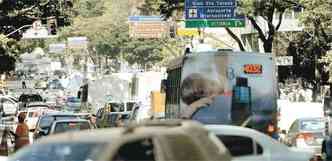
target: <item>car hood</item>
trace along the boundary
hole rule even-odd
[[[302,149],[298,149],[294,147],[293,148],[289,148],[289,153],[286,155],[282,155],[284,156],[288,156],[295,159],[292,160],[296,161],[294,160],[303,161],[307,161],[311,159],[312,157],[313,159],[314,153],[311,151],[307,151]]]
[[[314,155],[312,152],[300,150],[301,149],[289,148],[289,151],[277,153],[278,152],[272,152],[272,155],[270,159],[268,156],[265,156],[258,155],[252,156],[234,157],[233,156],[232,161],[255,161],[259,160],[263,161],[268,160],[289,161],[309,161]]]

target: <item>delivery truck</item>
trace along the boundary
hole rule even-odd
[[[274,58],[272,54],[267,53],[235,52],[227,50],[221,50],[219,51],[189,53],[179,58],[173,60],[168,64],[167,71],[167,79],[165,82],[166,92],[165,115],[166,119],[176,119],[181,118],[192,111],[190,118],[199,121],[204,124],[222,124],[244,126],[256,129],[271,135],[276,134],[277,130],[277,87]],[[193,110],[193,105],[202,104],[204,106]],[[201,103],[208,98],[210,102]]]

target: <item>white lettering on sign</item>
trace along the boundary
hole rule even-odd
[[[222,7],[229,6],[235,6],[235,2],[222,2],[214,1],[216,2],[212,1],[213,2],[209,1],[204,1],[206,2],[193,2],[192,1],[191,6],[203,6],[207,7],[211,6],[209,7],[213,7],[224,6]]]
[[[192,5],[195,6],[203,6],[205,4],[202,2],[192,2]]]
[[[293,65],[293,57],[291,56],[280,56],[282,57],[277,57],[276,60],[276,65],[281,66],[289,66]]]

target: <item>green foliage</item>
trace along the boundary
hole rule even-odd
[[[49,17],[53,16],[57,18],[61,19],[69,23],[70,12],[66,12],[72,9],[65,5],[63,1],[53,0],[42,0],[38,1],[28,0],[2,0],[0,3],[0,33],[7,34],[25,25],[30,25],[36,20],[40,19],[45,20]],[[10,36],[18,40],[19,40],[22,33],[18,32]]]
[[[151,67],[155,64],[162,61],[164,57],[161,52],[162,50],[162,45],[161,43],[157,41],[152,39],[148,40],[138,39],[132,39],[127,43],[126,48],[126,53],[124,56],[125,60],[126,60],[131,64],[137,64],[144,68],[145,67]]]
[[[142,6],[138,7],[139,11],[140,9],[141,15],[158,15],[160,14],[160,10],[161,0],[145,0],[143,4],[142,5]]]
[[[77,2],[79,3],[75,5],[74,6],[74,11],[75,11],[77,16],[88,17],[95,17],[103,15],[105,9],[104,2],[103,0],[81,0]]]
[[[17,41],[16,41],[13,39],[9,38],[4,35],[0,34],[0,55],[7,55],[11,56],[16,57],[19,55],[20,51],[20,46]]]
[[[292,9],[296,5],[298,0],[286,0],[288,1],[280,0],[238,0],[238,7],[239,13],[245,15],[249,20],[258,34],[259,39],[263,42],[263,45],[265,52],[272,52],[274,37],[280,26],[282,21],[282,16],[284,12],[288,9]],[[184,0],[162,0],[160,7],[161,14],[162,14],[167,18],[173,16],[175,11],[183,11],[184,7]],[[232,31],[228,29],[228,32],[235,40],[240,40]],[[273,18],[278,12],[279,20],[275,23]],[[262,31],[267,24],[267,32]],[[239,47],[244,45],[239,41],[236,41],[239,43]],[[259,23],[258,18],[262,18]]]
[[[94,14],[87,16],[79,15],[75,17],[72,25],[61,30],[61,33],[57,41],[64,41],[67,37],[76,36],[85,36],[89,38],[90,53],[107,57],[114,60],[118,60],[122,58],[132,64],[137,64],[142,67],[149,67],[163,60],[166,54],[163,51],[162,40],[152,39],[145,40],[143,39],[134,39],[129,37],[129,27],[127,22],[129,9],[128,0],[100,0],[98,5],[103,4],[103,9],[102,15]],[[143,5],[146,9],[147,14],[153,14],[157,13],[157,5],[152,4],[153,1],[148,0],[150,3]],[[88,7],[82,7],[82,11],[77,12],[83,12]],[[87,5],[87,3],[83,3],[83,5]]]

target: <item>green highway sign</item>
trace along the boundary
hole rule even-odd
[[[188,28],[198,28],[215,27],[245,27],[245,20],[186,20],[185,23],[185,27]]]

